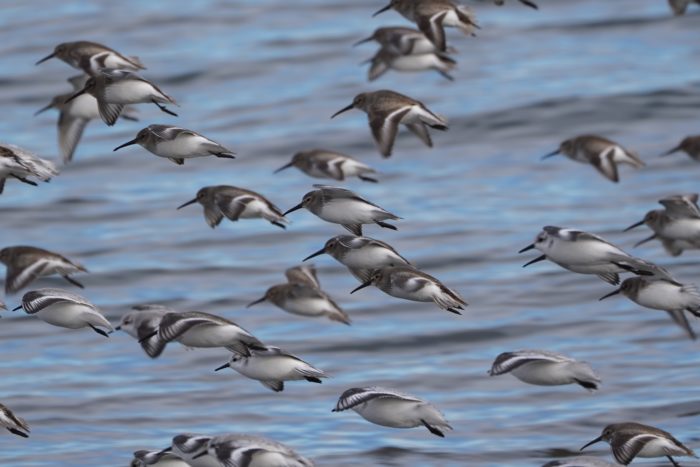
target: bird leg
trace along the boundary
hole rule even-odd
[[[173,116],[179,116],[176,113],[168,109],[163,105],[154,100],[151,101],[163,112]]]

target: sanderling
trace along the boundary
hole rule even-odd
[[[98,43],[87,41],[77,41],[75,42],[66,42],[57,45],[52,53],[36,62],[36,65],[53,58],[58,58],[73,67],[81,70],[90,75],[94,75],[105,69],[117,69],[135,71],[145,69],[138,57],[127,57],[108,47]]]
[[[366,388],[352,388],[347,390],[341,395],[333,412],[338,412],[351,409],[367,420],[378,425],[396,428],[412,428],[420,426],[426,427],[431,433],[440,437],[444,437],[443,429],[451,430],[452,428],[446,420],[443,414],[433,405],[419,398],[390,389],[378,387],[368,387]]]
[[[681,151],[685,152],[689,157],[697,161],[700,161],[700,135],[696,136],[689,136],[683,139],[679,145],[661,155],[663,156],[661,157],[670,155],[675,153]]]
[[[213,456],[208,454],[208,444],[212,437],[199,434],[189,433],[183,433],[173,437],[172,441],[170,446],[159,452],[162,454],[171,452],[182,459],[186,461],[189,466],[194,467],[221,467],[219,461]]]
[[[114,332],[113,328],[109,321],[103,316],[97,307],[82,296],[61,289],[45,288],[27,292],[22,299],[22,304],[12,311],[23,309],[28,315],[35,315],[40,319],[50,324],[71,329],[77,329],[85,327],[89,327],[99,334],[109,338],[108,332],[97,327],[107,328],[109,332]]]
[[[285,215],[300,209],[305,208],[318,217],[328,222],[340,224],[349,231],[356,235],[362,235],[362,224],[376,224],[381,227],[393,230],[398,229],[394,226],[383,221],[388,220],[397,220],[401,218],[366,200],[349,190],[343,188],[321,185],[313,185],[317,189],[307,193],[303,197],[302,202],[286,211]]]
[[[229,362],[216,368],[215,372],[226,368],[230,368],[251,379],[257,380],[266,387],[276,392],[284,391],[284,381],[291,381],[304,380],[315,383],[322,383],[321,378],[327,378],[325,373],[297,357],[289,353],[283,351],[277,347],[268,346],[261,350],[251,350],[251,355],[246,357],[236,354],[232,355]]]
[[[14,414],[13,411],[3,404],[0,404],[0,425],[12,433],[20,437],[29,438],[30,427],[24,419]]]
[[[70,274],[88,271],[85,267],[78,263],[70,260],[60,254],[32,246],[14,246],[0,249],[0,263],[4,263],[7,269],[5,284],[5,293],[14,293],[26,287],[35,280],[41,277],[57,274],[61,276],[70,283],[81,288],[85,288],[82,284],[71,277]]]
[[[49,182],[53,176],[58,175],[58,171],[52,162],[40,158],[34,154],[24,149],[14,145],[6,144],[0,144],[0,195],[3,192],[6,179],[10,177],[14,178],[26,184],[37,186],[37,183],[27,177],[35,177],[44,182]]]
[[[186,159],[210,156],[221,158],[235,159],[234,153],[223,146],[191,130],[169,125],[152,124],[138,132],[135,138],[115,148],[114,151],[131,145],[138,144],[156,156],[166,158],[179,165],[183,165]]]
[[[562,354],[540,350],[522,350],[518,351],[501,353],[495,360],[489,372],[490,376],[495,376],[510,373],[517,378],[528,384],[548,386],[572,384],[577,384],[590,391],[599,389],[601,381],[591,367],[589,363],[576,360]]]
[[[376,41],[384,48],[388,48],[399,54],[407,55],[420,54],[425,54],[439,52],[439,50],[432,41],[425,36],[422,32],[416,29],[404,27],[380,27],[375,30],[372,35],[355,43],[355,46],[371,41]]]
[[[300,455],[288,446],[273,440],[259,436],[240,434],[230,434],[214,437],[209,441],[208,453],[219,461],[221,466],[232,467],[313,467],[313,462]]]
[[[433,302],[440,308],[456,314],[462,314],[459,310],[463,310],[467,305],[466,301],[456,292],[448,288],[437,279],[411,266],[397,266],[381,268],[375,271],[368,280],[351,291],[351,294],[363,288],[373,285],[389,295],[411,301],[426,302]]]
[[[542,157],[542,159],[554,156],[558,154],[562,154],[577,162],[593,165],[603,176],[614,182],[619,182],[618,168],[617,164],[628,164],[638,169],[644,167],[645,163],[641,160],[637,154],[624,148],[617,143],[602,137],[595,135],[582,135],[563,141],[558,149]]]
[[[432,148],[432,141],[428,127],[443,131],[448,129],[446,119],[433,113],[421,102],[390,90],[378,90],[380,91],[362,93],[355,96],[352,103],[330,116],[333,118],[342,113],[355,108],[359,109],[367,113],[372,134],[381,153],[385,158],[391,155],[399,124],[403,124],[427,146]]]
[[[573,457],[568,459],[562,460],[551,461],[543,465],[542,467],[621,467],[621,464],[611,463],[603,459],[586,456],[581,456],[577,457]]]
[[[218,226],[224,217],[232,221],[243,219],[263,218],[272,224],[284,229],[287,221],[279,208],[261,194],[246,189],[225,185],[203,187],[199,190],[195,198],[179,206],[178,210],[195,203],[201,204],[204,209],[204,214],[207,224],[212,228]]]
[[[694,452],[667,432],[657,428],[633,422],[626,422],[608,425],[599,437],[584,445],[580,450],[604,440],[610,444],[613,455],[618,462],[626,466],[636,457],[650,458],[655,457],[667,457],[675,467],[681,467],[671,456],[689,456],[696,457]]]
[[[150,358],[157,358],[162,353],[167,344],[158,337],[157,332],[162,318],[166,313],[175,312],[170,308],[159,305],[138,305],[133,307],[131,311],[125,313],[122,317],[119,325],[115,327],[116,331],[122,330],[132,337],[138,340],[142,348]]]
[[[273,172],[277,173],[291,167],[295,167],[311,177],[320,178],[328,178],[340,181],[344,181],[346,178],[357,177],[361,180],[371,182],[377,182],[376,179],[367,175],[376,173],[376,170],[346,155],[332,151],[321,149],[312,149],[314,150],[301,151],[294,154],[291,161]]]

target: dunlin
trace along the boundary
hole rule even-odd
[[[52,53],[36,62],[36,65],[53,58],[58,58],[74,68],[80,69],[90,75],[95,75],[105,69],[116,69],[134,71],[145,69],[138,57],[127,57],[108,47],[98,43],[87,41],[77,41],[75,42],[66,42],[57,45]]]
[[[171,452],[182,459],[186,461],[189,466],[194,467],[221,467],[219,461],[213,456],[208,454],[208,444],[212,437],[199,434],[189,433],[182,433],[173,437],[171,445],[160,452],[163,453]]]
[[[651,263],[632,256],[600,237],[596,235],[581,231],[553,226],[546,226],[537,236],[534,243],[520,250],[519,254],[532,249],[536,249],[544,254],[523,265],[523,268],[540,261],[549,260],[565,269],[582,274],[594,274],[610,284],[617,285],[619,281],[619,273],[630,272],[634,274],[670,278],[669,274],[662,268]]]
[[[66,100],[66,104],[87,92],[98,100],[98,110],[101,118],[109,126],[114,125],[127,104],[154,103],[161,111],[177,117],[177,114],[166,108],[163,104],[178,105],[172,98],[159,89],[156,85],[133,73],[121,70],[105,70],[87,80],[84,87]]]
[[[554,156],[558,154],[562,154],[577,162],[593,165],[603,176],[614,182],[619,182],[618,168],[618,164],[628,164],[638,169],[644,167],[645,163],[641,160],[637,154],[626,149],[617,143],[597,135],[583,135],[563,141],[557,150],[544,156],[543,159]]]
[[[679,16],[685,14],[688,7],[693,2],[700,5],[700,0],[668,0],[669,4],[673,11],[675,15]]]
[[[58,175],[58,171],[52,162],[40,158],[34,154],[26,150],[16,146],[7,144],[0,144],[0,194],[3,192],[6,179],[10,177],[14,178],[26,184],[37,186],[37,183],[29,179],[29,177],[34,177],[44,182],[49,182],[53,176]]]
[[[138,450],[133,453],[133,458],[130,464],[130,467],[146,467],[150,466],[155,467],[190,467],[190,464],[186,462],[174,454],[158,451]]]
[[[587,362],[581,362],[562,354],[540,350],[522,350],[502,353],[496,358],[489,372],[490,376],[495,376],[510,373],[520,380],[528,384],[548,386],[558,385],[577,384],[590,391],[597,390],[602,382]]]
[[[661,156],[667,156],[675,153],[681,151],[685,152],[689,157],[697,161],[700,161],[700,135],[695,136],[689,136],[683,139],[679,145],[668,151]]]
[[[374,41],[378,42],[383,48],[387,48],[398,54],[407,55],[430,54],[428,53],[440,52],[433,42],[424,34],[420,31],[416,29],[404,27],[382,27],[376,29],[371,36],[359,41],[353,45],[356,46],[367,42]]]
[[[157,358],[163,351],[167,344],[158,337],[157,333],[162,317],[167,313],[175,311],[165,306],[157,305],[136,305],[133,309],[122,316],[120,324],[114,329],[117,331],[122,330],[132,337],[138,340],[142,348],[150,358]]]
[[[436,46],[442,52],[447,51],[446,38],[444,27],[457,27],[465,34],[474,35],[475,29],[479,29],[474,14],[468,7],[456,3],[450,0],[391,0],[389,4],[373,14],[375,16],[392,8],[409,20],[415,23],[418,27]]]
[[[29,426],[24,419],[14,414],[13,411],[3,404],[0,404],[0,425],[9,431],[9,432],[21,437],[28,438],[30,430]]]
[[[381,154],[386,158],[391,155],[399,124],[403,124],[429,147],[433,146],[428,127],[443,131],[448,129],[446,119],[433,113],[421,102],[390,90],[380,90],[378,91],[361,93],[355,96],[352,103],[335,113],[331,118],[354,108],[359,109],[367,113],[370,127],[373,136]]]
[[[230,368],[251,379],[258,380],[266,387],[276,392],[284,391],[284,381],[293,381],[304,380],[315,383],[322,383],[321,378],[327,378],[325,373],[297,357],[276,347],[269,346],[262,350],[252,350],[250,356],[246,357],[236,354],[232,355],[229,362],[216,368],[215,372],[226,368]]]
[[[647,458],[660,457],[667,457],[674,466],[681,467],[671,456],[689,456],[696,457],[693,451],[684,445],[669,433],[657,428],[633,422],[625,422],[608,425],[599,437],[584,445],[581,450],[593,444],[604,441],[610,444],[612,452],[616,460],[623,465],[627,465],[637,457]]]
[[[179,165],[183,165],[186,159],[210,156],[221,158],[235,159],[234,153],[223,146],[191,130],[174,126],[153,124],[139,131],[135,138],[115,148],[114,151],[131,145],[138,144],[156,156],[166,158]]]
[[[581,456],[575,457],[569,459],[552,461],[545,464],[541,467],[620,467],[622,464],[615,463],[611,463],[603,459],[586,456]]]
[[[313,150],[297,152],[293,157],[291,161],[278,169],[273,173],[277,173],[291,167],[295,167],[311,177],[320,178],[326,178],[343,181],[347,178],[353,177],[357,177],[361,180],[369,182],[378,182],[375,178],[368,176],[368,174],[375,174],[376,170],[346,155],[332,151],[321,149],[313,149]]]
[[[383,221],[388,220],[397,220],[401,218],[366,200],[349,190],[342,188],[320,185],[313,185],[317,189],[307,193],[303,197],[302,202],[286,211],[285,215],[300,209],[305,208],[318,217],[328,222],[342,225],[346,229],[356,235],[362,235],[362,224],[376,224],[381,227],[393,230],[398,230],[395,226]]]
[[[40,319],[52,325],[72,329],[77,329],[85,327],[89,327],[99,334],[109,338],[108,332],[98,328],[104,326],[110,333],[114,330],[109,321],[105,318],[97,307],[82,296],[61,289],[45,288],[27,292],[22,299],[22,304],[12,311],[23,309],[28,315],[35,315]]]
[[[627,278],[616,290],[600,298],[602,300],[617,294],[622,294],[639,305],[648,308],[666,311],[677,324],[683,328],[692,340],[697,338],[684,313],[688,312],[700,318],[700,293],[695,285],[689,284],[682,284],[673,280],[663,279],[648,279],[640,277]]]
[[[534,2],[527,0],[519,0],[522,4],[534,9],[538,9],[538,7]],[[503,6],[505,2],[505,0],[494,0],[494,3],[498,6]]]
[[[208,449],[208,454],[218,460],[221,466],[231,467],[313,467],[313,462],[300,455],[290,447],[276,441],[259,436],[240,434],[231,434],[213,437],[209,442]]]
[[[370,67],[368,71],[368,80],[373,81],[379,78],[390,69],[403,72],[417,72],[431,70],[435,71],[448,80],[452,81],[455,79],[448,73],[456,67],[456,61],[442,53],[409,54],[409,55],[397,53],[392,49],[383,47],[371,58],[365,62],[370,63]]]
[[[176,209],[181,209],[191,204],[198,203],[204,207],[204,214],[207,224],[212,228],[218,226],[224,217],[232,221],[243,219],[263,218],[272,224],[284,229],[287,221],[280,209],[261,194],[241,188],[224,185],[203,187],[199,190],[195,198],[181,205]]]
[[[306,257],[304,261],[326,253],[348,268],[353,275],[363,282],[368,281],[375,270],[387,267],[405,265],[410,265],[409,261],[402,256],[390,245],[382,241],[367,237],[360,237],[349,235],[339,235],[328,240],[322,249]]]
[[[456,292],[450,289],[435,278],[410,266],[384,267],[375,271],[368,280],[351,291],[351,294],[363,288],[373,285],[389,295],[411,301],[426,302],[433,302],[440,308],[456,314],[462,314],[459,310],[463,310],[467,305],[466,301]]]
[[[7,269],[5,283],[5,293],[14,293],[26,287],[35,280],[41,277],[57,274],[73,285],[84,288],[82,284],[74,279],[69,275],[80,272],[87,272],[84,266],[57,253],[31,246],[15,246],[3,248],[0,252],[0,263],[4,263]]]
[[[433,434],[440,437],[444,437],[443,431],[452,429],[442,413],[433,405],[419,398],[390,389],[378,387],[369,387],[365,388],[352,388],[347,390],[341,395],[333,412],[338,412],[351,409],[367,420],[378,425],[395,428],[411,428],[424,426]]]

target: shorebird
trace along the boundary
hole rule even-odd
[[[615,463],[611,463],[605,460],[594,457],[584,456],[580,456],[578,457],[573,457],[568,459],[552,461],[545,464],[541,467],[620,467],[622,464]]]
[[[700,5],[700,0],[669,0],[669,4],[673,11],[676,16],[684,15],[688,7],[693,2]]]
[[[685,152],[689,157],[697,161],[700,161],[700,135],[695,136],[689,136],[683,139],[679,145],[661,155],[663,156],[661,157],[670,155],[675,153],[681,151]]]
[[[21,437],[28,438],[30,430],[29,426],[24,419],[14,414],[13,411],[3,404],[0,404],[0,426],[5,428],[11,433]]]
[[[163,351],[167,344],[158,337],[157,333],[162,317],[167,313],[175,311],[170,308],[159,305],[139,305],[132,307],[132,310],[123,315],[120,324],[114,329],[118,331],[122,330],[132,337],[138,340],[142,348],[147,355],[152,358],[157,358]]]
[[[393,49],[382,47],[375,55],[363,63],[369,63],[370,67],[368,71],[368,80],[373,81],[379,78],[390,69],[403,72],[417,72],[433,70],[452,82],[455,79],[448,73],[455,68],[457,61],[442,53],[406,54],[396,53]]]
[[[288,446],[273,440],[259,436],[243,434],[230,434],[226,435],[213,437],[209,442],[208,449],[208,454],[218,460],[221,466],[242,467],[313,467],[313,462],[300,455]]]
[[[362,224],[376,224],[381,227],[393,230],[398,230],[395,226],[383,221],[388,220],[397,220],[401,218],[359,196],[355,193],[343,188],[321,185],[313,185],[316,189],[304,195],[302,202],[286,211],[283,216],[300,209],[305,208],[318,217],[328,222],[342,225],[346,229],[356,235],[362,235]]]
[[[320,178],[328,178],[340,181],[344,181],[344,179],[357,176],[360,180],[377,183],[376,179],[367,175],[376,173],[376,170],[346,155],[332,151],[321,149],[315,149],[307,151],[301,151],[294,154],[291,161],[273,172],[278,173],[290,167],[295,167],[311,177]]]
[[[604,176],[614,182],[619,182],[618,168],[618,164],[628,164],[638,169],[644,167],[645,163],[641,160],[637,154],[624,148],[617,143],[597,135],[583,135],[563,141],[558,149],[542,157],[544,159],[554,156],[558,154],[562,154],[575,161],[586,164],[590,164]]]
[[[116,69],[134,71],[145,69],[142,63],[138,57],[127,57],[108,47],[98,43],[87,41],[78,41],[74,42],[66,42],[57,45],[52,53],[36,62],[36,66],[52,58],[58,58],[71,66],[82,70],[89,75],[95,75],[105,69]]]
[[[577,384],[590,391],[599,389],[600,379],[587,362],[581,362],[567,356],[558,353],[540,350],[522,350],[518,351],[501,353],[495,360],[489,372],[490,377],[510,373],[517,378],[528,384],[548,386],[572,384]]]
[[[372,35],[355,43],[353,47],[367,42],[374,41],[378,42],[383,48],[387,48],[398,54],[407,55],[429,54],[440,51],[430,39],[420,31],[416,29],[404,27],[380,27],[375,30]]]
[[[224,185],[203,187],[199,190],[195,198],[179,206],[178,210],[195,203],[202,205],[204,209],[204,214],[207,224],[212,228],[218,226],[224,217],[234,222],[243,219],[262,218],[285,230],[287,221],[280,209],[261,194],[241,188]]]
[[[53,176],[58,175],[58,171],[52,162],[40,158],[34,154],[24,149],[14,145],[6,144],[0,144],[0,195],[3,192],[6,179],[10,177],[14,178],[26,184],[37,186],[37,183],[29,179],[29,177],[34,177],[44,182],[49,182]]]
[[[665,311],[670,315],[674,322],[684,329],[691,339],[696,339],[696,336],[686,317],[685,312],[689,312],[697,317],[700,317],[700,293],[695,285],[689,284],[683,284],[670,279],[648,279],[640,277],[627,278],[616,290],[600,298],[602,300],[620,293],[639,305],[648,308]]]
[[[77,329],[85,327],[89,327],[99,334],[109,338],[108,333],[98,327],[104,327],[110,332],[114,331],[113,327],[96,306],[81,296],[61,289],[45,288],[27,292],[22,299],[22,304],[12,311],[23,309],[28,315],[35,315],[40,319],[52,325],[72,329]]]
[[[623,465],[627,465],[637,457],[649,458],[658,457],[666,457],[675,467],[681,467],[671,456],[688,456],[697,457],[693,451],[684,445],[669,433],[657,428],[633,422],[625,422],[608,425],[599,437],[584,445],[581,450],[593,444],[604,441],[609,443],[613,454],[616,460]]]
[[[79,272],[87,272],[87,268],[76,262],[72,261],[57,253],[31,246],[14,246],[0,249],[0,263],[4,263],[7,269],[5,281],[5,293],[14,293],[26,287],[35,280],[41,277],[57,274],[73,285],[84,288],[82,284],[69,275]]]
[[[219,461],[213,456],[208,454],[208,444],[212,437],[199,434],[189,433],[184,433],[174,436],[170,446],[160,451],[160,454],[171,452],[180,458],[186,461],[190,467],[221,467]]]
[[[233,354],[228,362],[216,368],[215,372],[229,368],[251,379],[257,380],[266,387],[276,392],[284,391],[284,381],[291,381],[304,380],[315,383],[322,383],[321,378],[327,378],[325,373],[297,357],[289,353],[283,351],[277,347],[268,346],[261,350],[251,350],[251,355],[247,357]]]
[[[428,127],[442,131],[448,130],[446,119],[433,113],[421,102],[404,95],[388,90],[380,90],[372,92],[367,92],[356,95],[351,104],[343,108],[331,116],[332,118],[354,108],[359,109],[367,113],[370,127],[373,136],[382,156],[387,157],[391,155],[399,124],[403,124],[429,147],[433,146]]]
[[[452,429],[442,413],[433,405],[419,398],[390,389],[378,387],[369,387],[365,388],[350,388],[341,395],[333,412],[338,412],[351,409],[370,422],[378,425],[395,428],[411,428],[423,426],[436,436],[444,437],[443,431]]]
[[[323,254],[328,254],[349,269],[352,274],[362,282],[368,281],[375,270],[390,266],[412,265],[390,245],[382,241],[367,237],[361,237],[349,235],[340,235],[330,238],[321,249],[303,259],[303,262]]]
[[[407,19],[415,23],[418,27],[435,45],[441,51],[447,51],[445,32],[444,27],[455,27],[461,30],[465,35],[474,35],[475,30],[479,28],[473,13],[467,6],[457,4],[450,0],[391,0],[389,4],[372,14],[376,16],[392,8]]]
[[[671,278],[667,271],[656,265],[632,256],[600,237],[596,235],[581,231],[553,226],[545,226],[537,236],[534,243],[520,250],[519,254],[535,248],[544,254],[526,263],[523,267],[545,260],[549,260],[565,269],[582,274],[592,274],[613,285],[617,285],[619,281],[619,273],[630,272],[639,275],[651,276],[665,278]]]
[[[538,9],[538,7],[534,2],[527,0],[519,0],[522,4],[529,7],[534,9]],[[498,6],[503,6],[505,2],[505,0],[494,0],[494,4]]]
[[[98,110],[101,118],[109,126],[113,126],[127,104],[152,103],[165,113],[175,116],[178,115],[167,108],[162,104],[170,104],[177,105],[174,99],[163,92],[153,83],[131,72],[120,70],[103,70],[87,80],[84,87],[75,93],[64,102],[67,103],[86,93],[96,98],[98,102]]]
[[[138,144],[156,156],[166,158],[178,165],[183,165],[186,159],[210,156],[221,158],[235,159],[234,153],[220,144],[213,141],[194,131],[174,126],[156,124],[152,124],[138,132],[135,138],[117,147],[113,151],[132,145]]]
[[[40,114],[50,109],[55,109],[59,110],[58,129],[58,139],[64,164],[70,163],[73,158],[76,148],[89,121],[100,118],[97,100],[94,96],[85,93],[70,101],[66,102],[75,92],[83,88],[88,78],[88,75],[78,75],[67,80],[74,86],[74,92],[59,95],[55,96],[49,104],[36,112],[35,116]],[[120,117],[125,120],[138,121],[132,108],[126,107]]]
[[[351,294],[363,288],[373,285],[387,294],[397,298],[421,302],[433,302],[440,308],[456,314],[461,314],[460,310],[467,306],[466,301],[457,293],[447,287],[435,278],[410,266],[384,267],[375,271],[368,280],[351,291]]]

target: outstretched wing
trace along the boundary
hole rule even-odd
[[[491,376],[501,375],[510,372],[519,367],[528,363],[537,362],[546,362],[557,363],[571,361],[571,359],[562,355],[543,351],[529,350],[522,350],[524,351],[508,352],[501,353],[495,360],[489,372]]]
[[[399,124],[406,114],[411,110],[411,106],[404,106],[389,112],[385,112],[374,110],[368,114],[369,124],[374,138],[378,146],[383,157],[388,157],[391,155]]]
[[[34,314],[54,304],[63,302],[68,303],[72,303],[96,309],[94,305],[81,296],[61,289],[56,289],[46,288],[28,292],[22,297],[22,306],[27,314]]]
[[[334,410],[336,412],[350,409],[360,404],[376,399],[384,399],[388,398],[402,400],[406,401],[421,402],[421,400],[411,396],[390,390],[375,387],[373,388],[352,388],[345,391],[340,397]]]
[[[210,319],[200,316],[185,316],[181,313],[167,313],[161,318],[158,330],[158,335],[165,343],[170,342],[180,337],[195,326],[213,323]]]
[[[687,195],[674,195],[663,198],[659,200],[659,203],[664,206],[670,216],[680,218],[700,218],[700,210],[697,204],[698,198],[698,194],[689,194]]]
[[[619,442],[618,439],[614,438],[611,444],[612,451],[615,458],[618,462],[624,465],[627,465],[635,458],[648,442],[652,441],[658,438],[658,436],[653,434],[635,434],[631,436],[625,433],[617,436],[630,436],[622,442]]]

